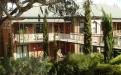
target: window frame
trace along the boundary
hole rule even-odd
[[[83,33],[84,32],[84,22],[80,22],[79,25],[79,33]],[[83,25],[81,25],[82,23]]]

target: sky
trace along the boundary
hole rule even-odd
[[[114,6],[115,5],[120,8],[121,8],[121,0],[92,0],[93,3],[97,3],[109,5]],[[86,1],[84,0],[76,0],[74,1],[81,2]]]
[[[115,5],[117,7],[121,8],[121,0],[92,0],[93,3],[95,3],[105,4],[113,6]],[[87,0],[74,0],[77,2],[82,2]],[[23,0],[21,0],[21,1],[22,1]],[[10,6],[10,5],[9,4],[9,6]]]

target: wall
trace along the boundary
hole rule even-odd
[[[31,58],[32,54],[34,56],[43,56],[43,47],[42,43],[32,43],[30,44],[29,45],[29,55]],[[35,51],[35,55],[34,54]]]
[[[4,49],[6,56],[7,54],[7,47],[9,35],[8,36],[9,32],[11,34],[11,20],[8,20],[8,19],[3,23],[2,27],[3,25],[3,31],[4,43]],[[12,34],[10,37],[12,38],[13,37]],[[11,40],[12,42],[12,39]]]

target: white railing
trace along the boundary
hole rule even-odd
[[[115,35],[121,35],[121,30],[114,30],[113,33]]]
[[[43,34],[41,33],[37,34],[15,34],[14,36],[14,40],[13,38],[14,42],[22,42],[20,43],[24,42],[26,43],[29,42],[27,43],[32,42],[42,42],[43,40]],[[82,34],[77,34],[73,33],[69,34],[58,33],[57,35],[56,33],[56,40],[65,41],[76,42],[74,43],[82,42],[83,44],[84,39],[84,35]],[[96,43],[97,41],[97,43],[102,42],[102,36],[100,35],[93,35],[92,38],[92,42]],[[49,33],[49,41],[53,41],[54,39],[54,33]]]
[[[13,35],[14,37],[13,41],[16,42],[39,42],[43,41],[43,34],[41,33],[37,34],[17,34]],[[49,33],[49,40],[53,40],[54,33],[53,35],[53,33]]]

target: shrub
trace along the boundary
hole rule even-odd
[[[95,70],[95,74],[93,75],[121,75],[121,65],[117,65],[103,64],[99,64]]]
[[[9,65],[9,59],[5,57],[1,58],[0,59],[2,67],[5,69],[5,75],[9,75],[12,71],[10,66]],[[2,75],[1,73],[0,75]]]
[[[4,75],[6,72],[6,71],[2,65],[0,65],[0,75]]]
[[[92,55],[88,54],[90,55],[75,54],[70,54],[66,56],[63,60],[64,61],[59,62],[58,65],[59,65],[58,70],[58,75],[63,75],[65,73],[67,75],[82,75],[80,74],[85,75],[92,75],[94,70],[96,67],[98,63],[97,58]]]
[[[12,59],[11,58],[9,62],[11,63],[9,63],[12,68],[12,71],[15,73],[17,73],[17,75],[30,75],[28,74],[35,75],[45,75],[48,71],[49,73],[50,68],[51,70],[52,65],[53,64],[47,61],[51,60],[49,58],[45,58],[43,59],[40,57],[35,57],[37,58],[33,57],[28,57],[24,58],[21,58],[16,60]]]
[[[47,62],[46,65],[47,68],[52,67],[53,67],[53,63],[49,62]]]
[[[110,62],[110,64],[114,65],[115,64],[121,64],[121,55],[116,56],[118,57],[113,58]]]
[[[104,64],[104,55],[101,53],[93,53],[94,55],[98,60],[98,62],[102,64],[103,62]]]

